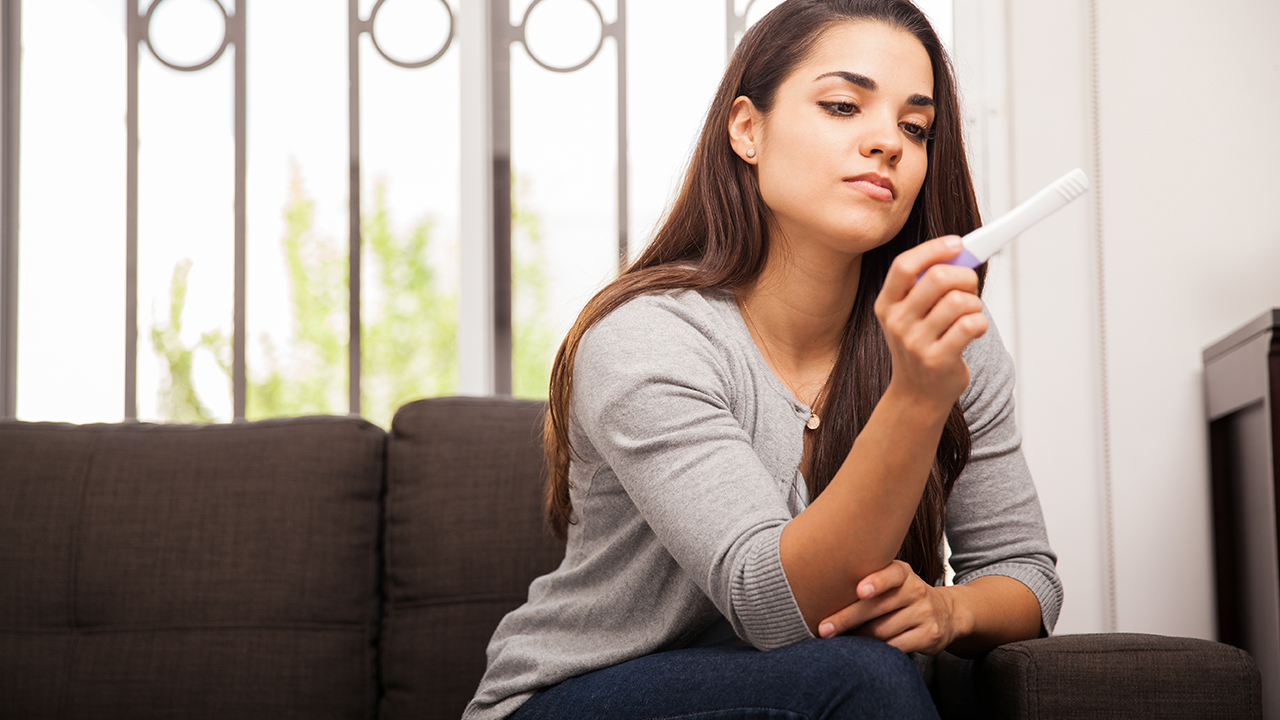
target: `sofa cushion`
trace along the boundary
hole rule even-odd
[[[398,410],[389,441],[385,547],[387,589],[382,668],[384,718],[457,718],[473,695],[484,670],[487,643],[502,616],[525,601],[531,580],[558,567],[565,547],[550,536],[541,518],[542,462],[540,422],[544,403],[503,398],[440,398],[414,402]]]
[[[1095,718],[1161,718],[1195,720],[1206,718],[1254,720],[1262,717],[1259,670],[1248,654],[1236,647],[1201,639],[1128,633],[1108,633],[1059,636],[1008,644],[991,651],[974,669],[983,717],[1031,720],[1091,720]]]
[[[378,627],[378,539],[386,433],[360,419],[304,418],[212,426],[106,425],[0,422],[0,679],[0,717],[372,717],[376,711],[375,644]]]

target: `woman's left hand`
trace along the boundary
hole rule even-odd
[[[854,630],[854,634],[879,639],[905,652],[939,653],[954,641],[964,635],[962,609],[957,607],[955,594],[928,584],[916,575],[907,563],[896,559],[888,566],[863,578],[857,586],[858,601],[819,623],[819,636],[826,638]]]

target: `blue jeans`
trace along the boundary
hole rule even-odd
[[[906,654],[878,640],[854,636],[841,636],[828,639],[813,639],[767,652],[741,647],[692,648],[654,654],[570,679],[534,695],[512,715],[510,720],[638,720],[664,718],[715,720],[742,718],[802,720],[939,718],[917,669]]]

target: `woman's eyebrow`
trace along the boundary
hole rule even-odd
[[[830,71],[815,78],[814,82],[829,77],[838,77],[853,85],[875,92],[879,87],[874,80],[864,75],[845,71]],[[913,94],[907,98],[907,105],[923,107],[936,108],[936,103],[931,97],[919,94]]]
[[[863,88],[867,90],[874,91],[878,89],[877,83],[869,77],[860,74],[843,71],[831,71],[818,76],[814,81],[817,81],[827,77],[838,77],[845,80],[849,83]]]

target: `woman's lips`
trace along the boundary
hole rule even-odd
[[[874,199],[884,202],[892,201],[894,197],[892,184],[888,179],[872,174],[866,174],[855,177],[845,179],[845,183]]]

